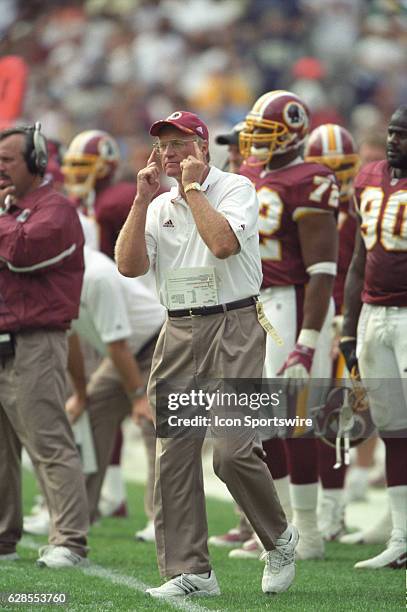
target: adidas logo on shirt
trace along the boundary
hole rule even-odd
[[[175,228],[173,227],[175,227],[171,219],[167,220],[163,225],[163,227]]]

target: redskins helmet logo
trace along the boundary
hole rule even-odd
[[[283,116],[285,123],[293,129],[297,129],[307,125],[307,116],[304,107],[295,101],[290,101],[285,107],[283,111]]]
[[[98,150],[101,156],[106,160],[111,160],[116,158],[116,152],[112,143],[110,139],[106,138],[101,138],[98,144]]]

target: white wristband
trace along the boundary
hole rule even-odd
[[[338,275],[337,274],[337,264],[334,262],[317,262],[306,269],[307,273],[311,276],[317,274],[326,274],[334,276]]]
[[[318,339],[320,332],[315,330],[309,329],[302,329],[298,337],[297,342],[299,344],[301,344],[313,349],[315,349],[317,344]]]

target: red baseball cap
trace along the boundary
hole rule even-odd
[[[150,135],[157,137],[161,129],[165,126],[172,126],[186,133],[195,135],[205,140],[209,140],[209,133],[206,125],[196,114],[185,111],[175,111],[165,119],[157,121],[150,127]]]

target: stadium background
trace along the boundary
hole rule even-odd
[[[407,99],[407,4],[404,0],[37,0],[2,0],[0,18],[0,55],[14,54],[23,57],[29,66],[29,77],[22,117],[25,121],[41,120],[45,134],[67,144],[77,132],[91,128],[103,128],[117,138],[126,164],[122,171],[128,178],[144,163],[149,145],[148,128],[153,121],[177,109],[189,109],[201,114],[210,127],[212,137],[242,119],[254,100],[265,91],[282,88],[295,91],[308,103],[313,115],[313,126],[335,121],[349,128],[358,142],[373,131],[381,134],[392,111]],[[226,151],[213,145],[213,163],[222,164]]]

